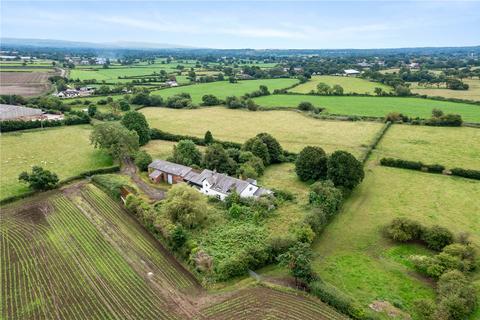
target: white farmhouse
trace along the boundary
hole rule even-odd
[[[346,76],[356,76],[360,74],[360,71],[353,69],[347,69],[343,71]]]
[[[223,201],[230,193],[235,192],[244,198],[252,197],[257,198],[263,195],[272,194],[272,191],[262,188],[258,186],[256,180],[251,179],[243,180],[220,173],[206,169],[200,172],[198,172],[189,167],[170,162],[163,160],[154,160],[149,166],[149,177],[152,181],[157,183],[163,181],[172,184],[180,182],[185,182],[207,196],[213,196]]]

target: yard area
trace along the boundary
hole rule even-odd
[[[25,184],[18,182],[18,176],[21,172],[30,170],[32,166],[37,165],[57,173],[60,179],[64,179],[88,170],[104,167],[112,165],[112,161],[109,156],[90,145],[89,138],[92,126],[86,125],[72,126],[32,130],[9,133],[3,133],[0,137],[0,156],[1,182],[0,199],[10,196],[20,194],[28,190]]]
[[[300,102],[306,101],[311,102],[314,106],[326,108],[327,112],[332,114],[366,116],[383,117],[391,112],[399,112],[410,117],[430,118],[432,109],[436,108],[441,110],[445,113],[453,113],[462,115],[463,120],[469,122],[480,122],[480,106],[468,104],[418,98],[402,97],[366,97],[344,96],[283,95],[272,95],[255,98],[255,102],[261,106],[266,107],[279,107],[296,108]]]
[[[360,78],[340,76],[312,76],[310,80],[305,83],[299,85],[289,90],[289,92],[300,93],[310,93],[312,90],[316,92],[317,90],[317,85],[320,83],[325,83],[331,87],[335,85],[339,85],[343,87],[344,93],[373,94],[376,87],[382,88],[385,92],[389,92],[393,89],[388,86],[381,83],[374,82]]]
[[[413,270],[409,264],[407,257],[412,254],[426,252],[423,247],[412,245],[401,245],[395,244],[384,238],[381,233],[382,227],[396,217],[408,217],[429,225],[437,224],[446,227],[454,232],[468,232],[474,244],[480,248],[480,182],[465,179],[392,168],[378,167],[369,162],[365,180],[353,193],[346,202],[338,217],[327,227],[325,231],[314,244],[314,251],[317,255],[313,265],[315,270],[321,277],[357,299],[366,306],[374,300],[385,299],[400,306],[408,312],[413,310],[413,301],[427,297],[432,298],[434,293],[432,284]],[[474,280],[480,289],[480,276],[478,272]]]
[[[422,126],[400,125],[393,125],[389,129],[379,144],[374,152],[374,157],[378,160],[382,157],[389,157],[398,158],[415,161],[421,161],[427,164],[433,164],[437,163],[445,166],[450,169],[456,167],[480,170],[480,130],[475,128],[461,127],[436,127]]]
[[[297,112],[287,110],[283,111],[253,112],[245,110],[234,110],[221,107],[213,107],[211,108],[189,109],[145,108],[140,111],[146,116],[151,127],[173,133],[203,137],[206,131],[210,130],[216,139],[242,143],[261,132],[268,132],[278,139],[284,149],[294,152],[299,152],[304,147],[308,145],[322,146],[328,153],[339,149],[351,152],[356,156],[360,156],[363,151],[383,124],[370,122],[325,121],[311,118]]]

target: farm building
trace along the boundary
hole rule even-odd
[[[344,75],[349,76],[356,76],[360,74],[360,71],[353,69],[348,69],[344,70]]]
[[[0,104],[0,121],[13,120],[32,120],[41,119],[44,117],[41,109],[30,108],[21,106],[15,105]]]
[[[271,194],[272,191],[257,186],[256,181],[252,179],[243,180],[220,173],[206,169],[200,172],[198,172],[189,167],[162,160],[154,160],[149,166],[149,177],[153,182],[158,183],[164,181],[170,184],[182,182],[186,182],[200,192],[206,195],[216,197],[223,201],[230,193],[234,192],[238,193],[241,197],[252,197],[257,198],[263,195]]]

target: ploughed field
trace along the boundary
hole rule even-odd
[[[293,152],[298,152],[308,145],[322,146],[328,153],[339,149],[351,152],[357,156],[361,155],[383,124],[371,122],[326,121],[315,119],[294,111],[253,112],[245,110],[234,110],[221,107],[211,107],[213,108],[189,109],[145,108],[140,111],[146,116],[151,128],[157,128],[171,133],[203,137],[206,131],[210,130],[216,139],[242,143],[261,132],[268,132],[278,139],[284,149]]]
[[[354,77],[336,76],[312,76],[310,80],[305,83],[299,85],[289,90],[289,92],[298,93],[310,93],[312,90],[317,93],[317,85],[320,83],[324,83],[332,87],[335,85],[340,85],[344,89],[344,93],[370,94],[373,95],[376,87],[381,88],[384,92],[389,92],[393,89],[391,87],[384,84],[363,79]]]
[[[3,207],[0,213],[0,246],[1,250],[0,269],[1,284],[0,293],[0,315],[2,319],[240,319],[344,319],[346,318],[318,300],[290,290],[282,291],[261,287],[244,288],[232,293],[209,295],[198,285],[196,281],[171,255],[110,197],[91,184],[78,183],[60,191],[54,191]]]
[[[69,126],[4,133],[0,137],[0,168],[1,172],[0,179],[1,186],[0,191],[0,199],[26,192],[28,189],[26,185],[18,181],[19,174],[24,171],[30,171],[32,166],[39,166],[54,172],[62,179],[77,175],[82,172],[112,165],[112,160],[107,154],[90,146],[89,136],[92,129],[91,125],[77,125]]]
[[[431,113],[434,108],[439,109],[446,113],[460,114],[465,122],[480,122],[480,106],[469,104],[409,97],[376,97],[354,96],[325,96],[303,95],[290,95],[272,95],[260,97],[254,99],[257,104],[266,108],[277,108],[281,107],[290,108],[296,108],[302,101],[311,102],[314,106],[325,108],[329,114],[383,117],[392,112],[398,112],[411,117],[417,117],[426,119],[431,117]]]
[[[0,94],[11,95],[15,94],[29,97],[39,95],[49,90],[51,86],[48,78],[55,74],[52,72],[43,72],[46,70],[39,69],[40,72],[24,72],[16,71],[10,72],[0,67]]]

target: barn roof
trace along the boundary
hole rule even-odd
[[[0,120],[11,120],[20,119],[26,117],[39,116],[43,114],[42,110],[40,109],[31,108],[15,105],[0,104]]]
[[[174,175],[183,177],[189,172],[193,169],[192,168],[182,165],[163,160],[155,160],[147,167],[151,168]]]

